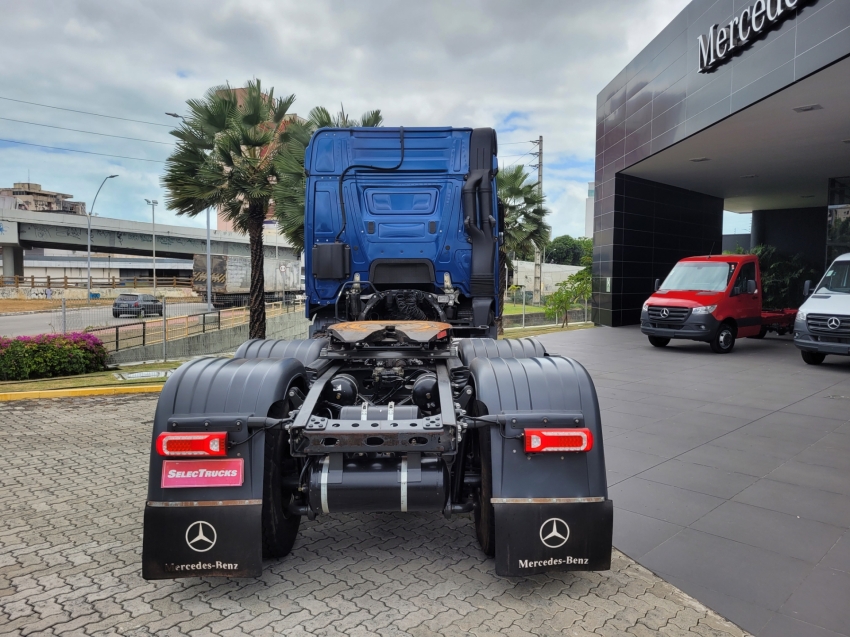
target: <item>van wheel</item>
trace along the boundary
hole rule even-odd
[[[669,344],[671,339],[662,337],[652,336],[648,336],[648,339],[651,345],[655,347],[664,347]]]
[[[804,362],[810,365],[820,365],[824,360],[826,355],[822,353],[815,352],[801,351],[802,358]]]
[[[718,329],[716,334],[710,343],[711,349],[716,353],[725,354],[731,352],[734,348],[736,336],[734,327],[728,323],[724,322]]]
[[[766,335],[768,333],[768,329],[767,326],[762,326],[759,333],[755,335],[750,337],[750,338],[759,339],[763,339]],[[780,336],[784,333],[781,329],[779,332]]]

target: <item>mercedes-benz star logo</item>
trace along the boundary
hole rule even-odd
[[[827,324],[829,328],[834,330],[839,328],[841,324],[841,322],[839,318],[836,317],[832,317],[828,319]]]
[[[197,521],[189,525],[186,531],[185,538],[188,546],[193,550],[197,552],[205,552],[210,550],[215,545],[217,537],[216,531],[210,523],[203,521]]]
[[[661,319],[662,318],[666,318],[669,316],[669,312],[670,313],[668,308],[662,308],[660,312]]]
[[[570,532],[569,526],[562,520],[558,518],[550,518],[541,525],[540,532],[540,539],[545,546],[552,549],[561,547],[567,542]]]

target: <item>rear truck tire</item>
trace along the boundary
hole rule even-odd
[[[235,353],[234,358],[239,359],[273,359],[294,358],[306,366],[314,362],[318,359],[322,349],[328,346],[329,338],[315,338],[289,341],[274,339],[252,339],[242,344]]]
[[[513,339],[473,338],[466,338],[458,340],[458,356],[464,365],[469,366],[474,359],[479,357],[490,358],[520,358],[543,357],[547,355],[545,348],[536,338],[525,337]]]
[[[768,327],[766,326],[762,326],[758,334],[752,336],[749,338],[760,339],[764,339],[768,332]],[[780,329],[780,334],[784,333]]]
[[[262,514],[262,555],[264,559],[281,558],[290,553],[298,534],[301,516],[291,513],[288,508],[294,494],[283,487],[283,478],[294,473],[297,477],[299,471],[297,463],[290,455],[288,442],[284,433],[279,427],[265,431],[265,447]],[[288,415],[288,408],[282,416]]]
[[[648,336],[648,340],[652,346],[660,348],[664,347],[668,345],[671,339],[669,338],[654,336]]]
[[[809,365],[820,365],[825,359],[826,355],[822,353],[817,352],[801,351],[801,355],[804,362]]]
[[[291,551],[300,520],[288,511],[295,480],[289,479],[299,466],[289,455],[288,439],[281,425],[290,410],[289,396],[292,388],[306,389],[308,382],[303,364],[294,359],[262,360],[204,358],[185,363],[166,381],[158,400],[151,438],[147,500],[145,505],[141,576],[146,579],[171,579],[187,577],[261,577],[263,557],[279,557]],[[156,442],[163,433],[226,432],[226,457],[192,457],[193,468],[223,472],[199,483],[188,481],[202,476],[182,475],[187,458],[161,456]],[[193,537],[212,543],[193,544]]]
[[[716,333],[710,342],[712,351],[719,354],[726,354],[731,352],[734,348],[736,337],[736,333],[734,328],[729,322],[723,322],[719,327]]]
[[[112,312],[113,318],[117,318],[121,315],[117,312],[114,311]]]
[[[528,358],[475,358],[468,368],[476,395],[469,412],[477,415],[481,486],[478,490],[474,517],[477,538],[485,555],[495,554],[495,571],[498,576],[524,576],[555,570],[609,570],[611,565],[613,520],[613,503],[608,497],[600,413],[594,386],[586,370],[575,361],[559,356]],[[551,452],[526,452],[525,444],[539,444],[547,429],[568,430],[576,429],[587,448],[573,451],[555,449]]]
[[[479,544],[483,552],[489,557],[495,557],[496,550],[495,511],[491,502],[492,494],[492,466],[491,433],[489,428],[478,429],[478,449],[479,467],[481,478],[481,483],[478,489],[478,503],[473,512],[476,535]]]

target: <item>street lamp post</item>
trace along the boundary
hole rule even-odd
[[[87,296],[87,304],[90,304],[91,298],[91,220],[98,195],[103,186],[108,179],[118,177],[118,175],[110,175],[105,177],[97,191],[90,210],[87,214]]]
[[[152,200],[144,199],[152,207],[152,244],[153,266],[153,295],[156,296],[156,255],[155,244],[156,240],[155,235],[155,208],[158,204],[158,200]]]
[[[212,277],[211,266],[211,245],[210,214],[210,208],[208,207],[206,212],[207,214],[207,226],[206,249],[206,279],[207,301],[207,312],[212,312],[213,308],[211,300],[212,284],[211,275]]]

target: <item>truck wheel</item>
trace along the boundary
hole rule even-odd
[[[801,351],[802,358],[806,364],[813,365],[820,365],[824,360],[826,355],[822,353],[815,352]]]
[[[655,347],[664,347],[668,345],[671,339],[669,338],[653,336],[648,336],[649,343]]]
[[[710,344],[712,350],[716,353],[724,354],[731,352],[735,344],[736,334],[733,326],[728,323],[724,322],[720,326]]]
[[[283,477],[293,473],[297,476],[298,468],[296,461],[290,456],[288,443],[283,431],[278,427],[265,431],[265,450],[262,515],[262,554],[264,558],[280,558],[286,556],[291,550],[296,539],[301,517],[292,513],[287,509],[292,499],[292,492],[285,489],[283,485]]]
[[[768,329],[767,326],[762,326],[759,333],[756,335],[750,337],[750,338],[759,339],[763,339],[766,335],[768,333]],[[782,336],[783,332],[781,329],[778,333]]]
[[[478,436],[481,484],[478,490],[478,505],[474,510],[474,520],[477,539],[482,550],[489,558],[495,556],[496,549],[495,536],[495,512],[491,502],[492,492],[492,456],[490,427],[485,427],[478,430]]]

